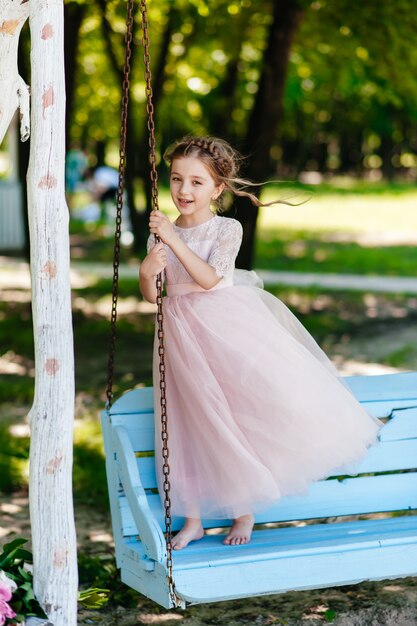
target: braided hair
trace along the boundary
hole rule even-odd
[[[201,137],[187,136],[179,140],[168,148],[164,155],[164,159],[171,165],[175,159],[186,157],[194,157],[199,159],[205,165],[215,182],[216,186],[223,184],[225,191],[228,191],[235,195],[247,197],[256,206],[264,206],[255,195],[245,190],[245,188],[256,186],[255,184],[241,178],[239,178],[239,167],[243,157],[225,141],[217,137],[205,136]],[[222,204],[223,192],[215,201],[218,213],[224,210]]]

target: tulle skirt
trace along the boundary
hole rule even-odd
[[[169,440],[172,513],[179,516],[229,519],[264,510],[281,497],[292,494],[305,494],[311,482],[336,473],[340,466],[361,460],[369,446],[377,442],[381,421],[369,415],[354,397],[328,358],[305,328],[281,301],[262,289],[246,283],[203,292],[199,291],[163,298],[167,407]],[[162,494],[162,465],[159,405],[159,382],[158,353],[155,336],[154,365],[155,412],[155,442],[158,486]]]

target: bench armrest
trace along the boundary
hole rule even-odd
[[[117,462],[120,480],[123,486],[131,511],[139,532],[140,537],[148,557],[158,562],[163,562],[166,558],[166,542],[162,531],[152,511],[149,506],[146,494],[142,484],[137,466],[135,455],[127,432],[125,428],[121,426],[116,426],[113,430],[113,443],[117,458]]]

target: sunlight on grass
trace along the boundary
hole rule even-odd
[[[98,420],[89,418],[84,414],[82,420],[77,419],[74,434],[74,459],[73,474],[74,496],[76,501],[101,507],[107,507],[107,486],[105,474],[103,443],[100,424]],[[87,415],[90,411],[87,408]]]
[[[360,233],[367,232],[374,232],[378,233],[387,232],[412,234],[417,238],[417,190],[411,188],[400,193],[388,189],[381,193],[374,193],[370,192],[362,194],[352,193],[324,193],[319,190],[312,192],[310,200],[299,206],[288,206],[280,204],[270,207],[265,207],[260,210],[259,230],[276,229],[295,229],[354,232]],[[266,203],[280,197],[288,198],[290,194],[289,188],[283,187],[275,187],[267,190],[262,198]],[[306,196],[295,189],[294,196],[290,201],[295,202],[303,200]]]

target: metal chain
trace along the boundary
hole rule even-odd
[[[168,441],[168,427],[166,395],[163,317],[162,294],[162,271],[156,278],[157,298],[157,323],[158,329],[157,334],[159,342],[158,351],[159,356],[160,402],[161,423],[164,487],[164,500],[167,556],[166,563],[168,578],[169,593],[174,606],[179,605],[175,593],[175,586],[173,576],[172,541],[172,520],[171,513],[169,452]],[[149,148],[150,176],[152,184],[152,206],[153,210],[159,210],[158,195],[158,176],[156,168],[154,109],[152,98],[153,93],[151,84],[152,78],[150,63],[148,21],[146,0],[141,0],[140,5],[142,20],[142,42],[144,55],[147,108],[149,139]],[[159,237],[155,235],[156,242],[160,241]]]
[[[130,78],[130,63],[132,43],[132,32],[134,0],[127,0],[127,10],[125,44],[125,59],[123,73],[123,77],[121,111],[121,122],[119,156],[119,170],[116,211],[116,226],[114,244],[113,267],[112,300],[112,304],[110,326],[110,334],[108,366],[107,384],[106,391],[107,402],[106,406],[110,408],[112,404],[115,354],[118,289],[119,270],[120,260],[120,247],[123,201],[124,182],[126,163],[126,145],[127,119],[129,99]]]

